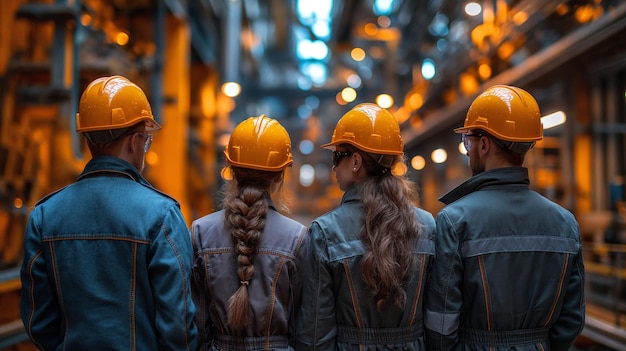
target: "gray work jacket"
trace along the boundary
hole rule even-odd
[[[241,284],[237,271],[237,257],[231,236],[225,227],[223,210],[206,216],[192,222],[191,231],[194,253],[192,295],[197,307],[196,314],[201,350],[293,350],[295,335],[295,313],[301,297],[302,266],[305,256],[308,239],[305,226],[280,214],[271,206],[267,214],[265,228],[259,242],[254,262],[254,272],[248,287],[251,320],[244,333],[236,333],[227,324],[227,309],[228,301]]]
[[[428,348],[434,350],[567,350],[583,329],[585,313],[584,288],[584,271],[579,228],[574,216],[563,208],[530,189],[527,168],[511,167],[488,171],[471,178],[441,198],[447,205],[437,216],[436,257],[426,291],[426,331]]]
[[[390,303],[382,309],[378,309],[370,291],[360,276],[360,261],[366,250],[359,237],[360,229],[363,224],[364,209],[356,188],[352,187],[344,194],[340,207],[316,219],[310,226],[311,241],[310,246],[311,265],[306,273],[298,332],[298,350],[415,350],[424,349],[425,343],[423,333],[423,298],[424,284],[434,253],[434,217],[422,209],[414,208],[415,215],[422,226],[418,240],[412,245],[416,264],[403,286],[407,294],[405,307],[401,309]]]

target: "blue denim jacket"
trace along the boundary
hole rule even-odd
[[[193,254],[187,228],[178,204],[175,200],[153,188],[132,165],[118,158],[105,156],[91,159],[76,182],[40,200],[31,212],[25,235],[25,256],[21,271],[22,289],[20,308],[24,325],[33,343],[43,350],[196,350],[197,332],[193,319],[195,310],[190,293],[190,273]]]

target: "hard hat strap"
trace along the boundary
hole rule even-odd
[[[132,127],[118,129],[106,130],[87,132],[83,133],[88,140],[93,144],[103,144],[112,142],[119,139],[123,136],[130,134],[135,128],[135,126],[130,126]]]
[[[516,153],[524,153],[530,150],[535,144],[535,142],[518,142],[506,141],[492,137],[491,139],[498,145],[502,148]]]
[[[380,165],[386,168],[390,168],[393,164],[397,156],[393,155],[380,154],[380,155],[370,153],[370,156]]]

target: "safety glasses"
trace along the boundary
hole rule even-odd
[[[337,166],[341,160],[342,159],[347,156],[349,156],[353,154],[353,152],[345,152],[333,151],[332,155],[333,159],[332,158],[333,166],[333,167],[337,167]]]
[[[150,149],[153,139],[153,135],[140,132],[134,132],[137,134],[145,138],[144,148],[144,152],[146,152]]]
[[[466,134],[462,134],[462,141],[466,151],[469,151],[471,146],[471,143],[468,138],[471,137],[481,137],[485,135],[481,133],[464,133]]]

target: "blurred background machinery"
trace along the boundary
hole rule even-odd
[[[0,350],[31,350],[19,318],[19,275],[24,227],[30,209],[40,197],[72,182],[89,158],[84,142],[74,131],[78,98],[87,84],[96,77],[115,74],[127,76],[145,90],[163,130],[155,135],[153,147],[146,156],[146,178],[158,188],[179,199],[187,222],[215,210],[224,174],[223,148],[233,126],[248,117],[263,114],[280,120],[293,137],[294,163],[285,186],[293,216],[305,224],[338,204],[342,194],[334,182],[329,154],[318,146],[328,141],[338,117],[359,102],[374,102],[391,110],[400,123],[406,146],[407,164],[393,171],[406,174],[420,185],[423,207],[435,215],[442,207],[437,198],[470,176],[460,138],[451,129],[461,125],[470,102],[486,87],[500,83],[520,86],[535,95],[544,116],[545,137],[526,159],[534,189],[572,211],[580,222],[585,245],[587,286],[587,325],[576,348],[626,350],[626,212],[624,182],[626,162],[626,0],[216,0],[2,0],[0,8]]]

